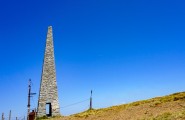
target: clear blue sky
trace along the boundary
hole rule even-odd
[[[22,117],[26,115],[27,97],[27,87],[28,79],[32,78],[33,86],[32,92],[38,92],[31,100],[31,108],[37,107],[37,103],[45,45],[47,29],[49,25],[53,26],[55,54],[58,87],[59,91],[60,107],[89,98],[91,88],[93,91],[93,108],[100,108],[164,95],[185,90],[185,0],[33,0],[29,1],[25,0],[1,0],[0,5],[0,82],[1,80],[0,88],[0,115],[3,111],[6,118],[10,109],[12,110],[13,117],[17,116]],[[88,101],[84,103],[65,108],[61,108],[61,114],[67,115],[88,109]]]

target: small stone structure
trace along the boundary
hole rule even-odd
[[[45,51],[44,60],[42,71],[41,81],[39,95],[38,104],[37,113],[37,117],[48,116],[56,116],[60,115],[60,110],[58,96],[57,86],[56,79],[56,73],[55,66],[54,55],[53,38],[52,30],[52,26],[49,26],[47,35]]]

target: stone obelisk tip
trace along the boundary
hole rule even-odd
[[[48,29],[52,29],[52,26],[48,26]]]

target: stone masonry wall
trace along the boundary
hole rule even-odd
[[[46,42],[46,46],[45,50],[44,61],[43,66],[41,79],[40,90],[38,104],[37,115],[38,117],[42,117],[42,116],[46,115],[46,103],[51,103],[52,111],[52,116],[55,116],[60,115],[60,110],[58,98],[58,93],[57,89],[56,76],[55,64],[54,57],[53,37],[52,32],[52,27],[50,26],[49,25],[48,30]]]

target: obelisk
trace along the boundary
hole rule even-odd
[[[54,57],[54,48],[53,41],[52,26],[49,26],[48,29],[47,37],[46,41],[46,45],[45,50],[44,59],[42,71],[40,87],[38,103],[37,113],[37,117],[41,117],[46,115],[47,116],[56,116],[60,115],[60,109],[59,105],[58,94],[56,78],[55,62]]]

